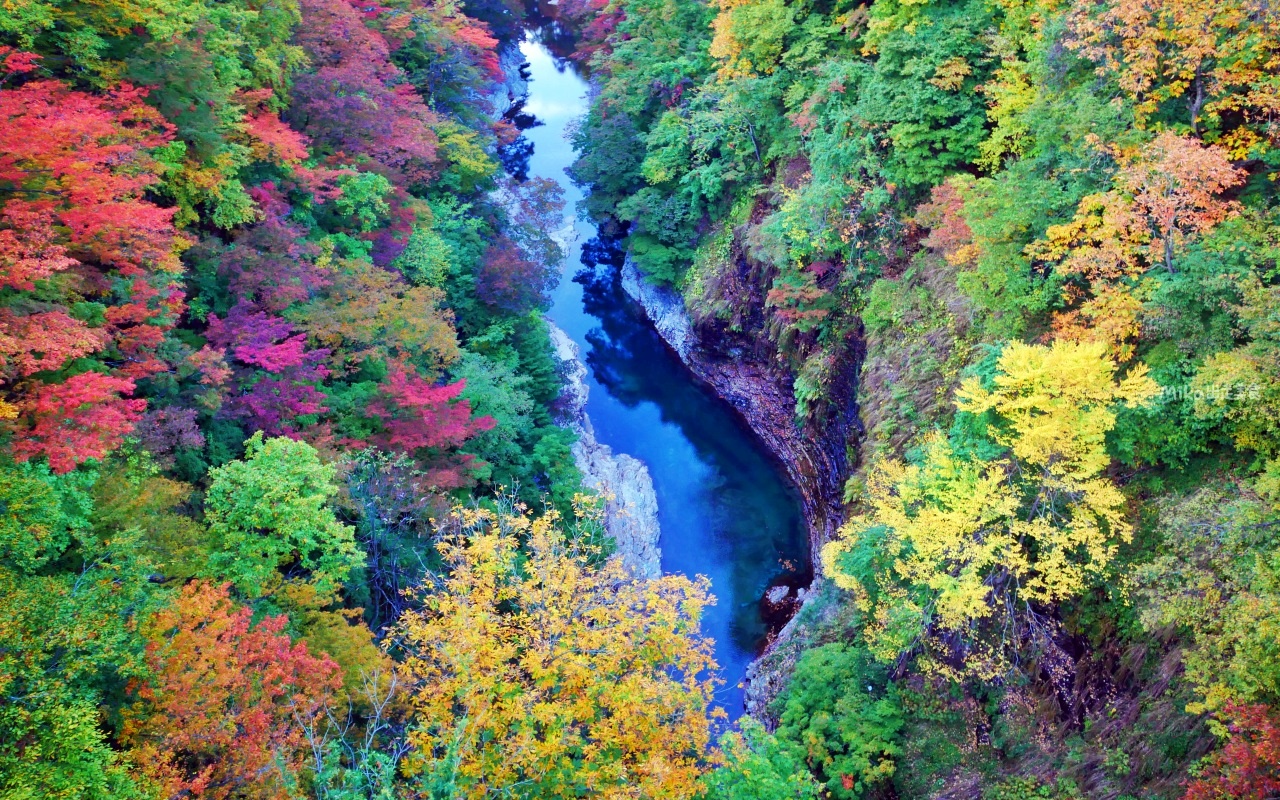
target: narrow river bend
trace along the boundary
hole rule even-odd
[[[743,681],[748,663],[762,650],[768,632],[759,601],[770,585],[785,576],[804,573],[807,563],[807,540],[797,498],[758,440],[745,429],[728,406],[696,382],[621,291],[609,262],[597,266],[600,248],[588,246],[584,264],[583,247],[598,234],[591,224],[575,219],[576,240],[570,246],[564,272],[548,316],[578,344],[588,367],[589,398],[586,408],[599,441],[648,464],[658,500],[663,572],[708,576],[717,604],[707,610],[702,631],[715,640],[715,653],[724,683],[715,700],[734,719],[744,711]],[[524,111],[541,123],[523,132],[533,147],[528,174],[556,180],[564,189],[570,215],[582,195],[564,173],[576,157],[565,128],[587,112],[587,85],[568,63],[555,59],[543,45],[531,39],[520,46],[532,76]]]

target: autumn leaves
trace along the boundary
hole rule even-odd
[[[988,383],[970,378],[957,394],[957,410],[974,418],[974,435],[932,433],[925,441],[919,463],[886,462],[873,468],[867,480],[866,512],[851,519],[823,552],[824,563],[837,584],[853,591],[871,621],[866,632],[869,646],[881,659],[895,660],[905,649],[943,647],[938,664],[955,660],[954,646],[941,644],[956,632],[966,638],[963,647],[986,651],[966,667],[993,676],[1006,668],[1015,640],[994,645],[989,639],[991,628],[1035,622],[1036,610],[1076,596],[1095,582],[1131,531],[1122,494],[1103,473],[1110,461],[1104,441],[1115,422],[1115,404],[1143,405],[1160,391],[1140,367],[1117,381],[1116,366],[1101,343],[1057,341],[1049,346],[1008,343]],[[878,548],[890,568],[880,575],[858,575],[841,566],[843,558],[861,547]]]

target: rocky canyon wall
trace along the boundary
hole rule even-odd
[[[687,312],[684,300],[677,292],[647,284],[628,258],[619,275],[625,292],[640,307],[657,332],[692,372],[734,409],[780,463],[800,496],[814,569],[812,586],[783,594],[777,586],[761,602],[791,611],[792,616],[771,640],[765,652],[749,667],[746,682],[746,713],[772,727],[768,705],[784,689],[809,637],[798,612],[817,597],[816,589],[822,579],[819,552],[843,521],[843,487],[854,465],[847,456],[862,435],[856,402],[857,376],[864,355],[861,341],[850,342],[833,382],[830,407],[820,423],[797,425],[792,378],[788,371],[776,362],[775,350],[762,331],[732,330],[712,322],[695,323]]]
[[[688,314],[679,293],[646,283],[629,258],[619,276],[625,291],[643,310],[650,323],[690,370],[733,408],[779,462],[799,494],[808,530],[810,549],[815,558],[820,547],[833,536],[840,522],[844,483],[848,476],[847,446],[857,427],[855,397],[857,352],[851,352],[844,383],[834,402],[843,404],[840,415],[824,424],[798,425],[795,420],[793,382],[786,369],[774,363],[772,345],[749,333],[730,333],[708,324],[695,324]],[[815,562],[815,573],[820,573],[820,566]]]

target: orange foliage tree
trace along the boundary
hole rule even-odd
[[[1063,274],[1072,278],[1065,289],[1069,309],[1055,318],[1054,328],[1059,337],[1074,340],[1101,340],[1110,344],[1114,353],[1126,359],[1133,353],[1129,340],[1137,335],[1140,304],[1132,291],[1153,266],[1176,272],[1175,253],[1189,238],[1205,234],[1237,211],[1237,204],[1221,195],[1243,182],[1242,172],[1231,165],[1224,150],[1166,131],[1136,153],[1123,156],[1111,191],[1085,196],[1071,222],[1049,227],[1043,240],[1031,244],[1027,253],[1045,262],[1056,263]]]
[[[1079,0],[1071,16],[1074,36],[1070,44],[1084,55],[1100,64],[1099,72],[1115,75],[1120,87],[1132,97],[1140,124],[1171,101],[1182,101],[1192,129],[1200,133],[1207,119],[1217,128],[1225,114],[1241,118],[1247,123],[1224,131],[1223,145],[1238,159],[1267,137],[1273,145],[1275,133],[1268,130],[1269,121],[1280,109],[1280,94],[1274,77],[1280,64],[1280,18],[1265,0],[1112,0],[1103,4]]]
[[[238,606],[228,597],[228,587],[196,582],[185,587],[172,605],[156,613],[144,627],[151,678],[135,688],[138,700],[126,712],[123,736],[139,766],[172,797],[224,798],[287,799],[295,796],[291,791],[309,753],[306,729],[315,726],[342,683],[337,667],[327,656],[312,656],[303,643],[293,644],[284,630],[287,620],[283,616],[269,617],[252,626],[250,609]]]

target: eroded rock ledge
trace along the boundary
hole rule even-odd
[[[656,494],[648,468],[642,461],[626,454],[614,453],[610,447],[597,441],[590,419],[585,410],[589,388],[585,382],[586,368],[581,360],[578,345],[563,331],[548,321],[552,342],[558,358],[566,365],[566,396],[569,400],[567,418],[563,421],[580,435],[573,448],[575,463],[584,476],[584,484],[606,497],[604,523],[607,531],[616,540],[618,556],[637,577],[656,578],[661,574]]]
[[[814,585],[795,594],[765,598],[775,607],[802,609],[818,595],[814,590],[823,579],[817,557],[820,548],[833,537],[842,520],[843,487],[848,475],[847,444],[859,435],[856,401],[856,369],[862,354],[858,343],[849,343],[847,363],[841,365],[842,378],[833,385],[833,408],[840,410],[821,425],[800,427],[795,420],[792,376],[773,361],[773,350],[762,334],[728,330],[714,322],[699,324],[690,319],[683,299],[677,292],[648,284],[628,257],[619,276],[625,292],[641,307],[652,326],[693,373],[734,408],[784,468],[800,496],[814,565]],[[769,724],[768,705],[785,686],[803,647],[800,615],[796,614],[776,633],[765,653],[748,667],[746,686],[746,713]]]
[[[844,481],[847,477],[846,442],[856,421],[850,384],[843,417],[822,428],[799,427],[795,422],[793,382],[786,370],[772,363],[772,350],[746,334],[727,334],[712,325],[697,325],[688,317],[682,297],[674,291],[647,284],[628,257],[621,270],[622,289],[643,309],[650,323],[693,373],[733,407],[784,468],[801,497],[811,553],[816,554],[840,524]]]

